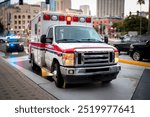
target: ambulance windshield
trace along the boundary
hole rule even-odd
[[[83,43],[101,43],[103,42],[99,35],[97,33],[94,29],[89,27],[75,26],[58,26],[55,28],[56,34],[55,32],[56,42],[59,43],[69,43],[67,42],[74,43],[80,43],[78,42]]]

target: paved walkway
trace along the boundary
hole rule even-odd
[[[32,81],[26,76],[22,73],[12,66],[10,65],[0,57],[0,99],[3,100],[51,100],[55,99],[55,98],[44,90],[42,89],[36,84]]]

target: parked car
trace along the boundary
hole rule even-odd
[[[113,46],[117,48],[120,54],[120,52],[127,52],[127,54],[129,54],[130,46],[130,45],[141,41],[137,41],[136,39],[132,39],[126,38],[128,39],[123,39],[119,42],[118,43],[114,43]]]
[[[131,56],[133,60],[140,61],[144,59],[150,59],[150,40],[142,43],[136,43],[131,45],[130,48],[130,56]]]
[[[23,52],[24,50],[24,43],[20,40],[22,39],[16,38],[12,38],[8,37],[7,40],[8,41],[1,39],[0,42],[0,50],[6,52]]]

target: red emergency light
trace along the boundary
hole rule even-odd
[[[87,23],[91,23],[91,17],[87,17],[86,20]]]
[[[74,22],[78,22],[79,20],[79,18],[75,16],[74,15],[73,20]]]
[[[70,25],[72,20],[72,17],[70,16],[66,16],[66,21],[68,25]]]
[[[65,16],[61,15],[60,17],[59,15],[59,21],[65,21]]]
[[[50,20],[51,18],[51,16],[47,14],[44,14],[43,19],[44,20]]]

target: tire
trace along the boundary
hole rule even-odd
[[[36,70],[37,68],[37,66],[34,61],[34,56],[32,56],[31,59],[31,64],[32,70]]]
[[[66,88],[66,85],[60,71],[60,67],[58,62],[55,62],[53,65],[52,74],[53,72],[53,77],[52,77],[55,81],[55,83],[56,87],[61,88]]]
[[[133,51],[132,58],[133,60],[137,61],[141,61],[142,60],[142,56],[140,52],[136,51],[134,53]]]

